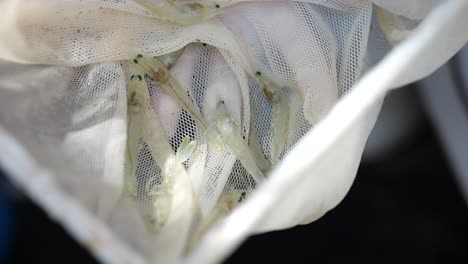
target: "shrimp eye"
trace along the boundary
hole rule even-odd
[[[135,57],[140,58],[144,57],[143,56],[142,54],[139,54]]]
[[[224,100],[220,100],[217,104],[217,108],[221,107],[220,106],[225,104]]]
[[[137,80],[138,78],[138,81],[141,81],[142,79],[141,75],[132,75],[130,78],[130,80]]]
[[[216,3],[215,8],[220,8],[220,6],[221,5],[217,4]]]
[[[259,71],[257,71],[256,74],[256,76],[260,77],[261,76],[261,72]]]
[[[135,59],[132,61],[136,64],[138,64],[138,60],[136,59]]]
[[[207,46],[207,44],[205,43],[201,44],[204,46]]]

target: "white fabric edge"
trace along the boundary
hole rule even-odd
[[[0,164],[5,171],[7,176],[14,184],[22,189],[30,198],[44,209],[50,218],[60,224],[99,260],[105,263],[131,263],[142,264],[146,262],[141,255],[129,248],[117,237],[113,233],[108,227],[82,206],[72,197],[63,191],[61,187],[55,182],[52,173],[40,167],[33,158],[10,133],[0,126]]]

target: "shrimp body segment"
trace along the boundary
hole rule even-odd
[[[218,102],[215,124],[219,137],[223,144],[229,147],[232,152],[241,163],[247,171],[253,178],[257,183],[263,182],[265,178],[262,172],[259,168],[257,164],[256,159],[248,145],[244,140],[242,136],[238,132],[239,130],[237,126],[231,118],[223,101],[222,100],[219,104]]]
[[[271,105],[272,109],[271,127],[272,135],[272,143],[270,152],[271,154],[271,161],[272,165],[277,164],[280,156],[285,147],[287,142],[289,123],[290,107],[289,103],[289,99],[285,92],[282,89],[282,88],[269,78],[257,71],[256,74],[259,84]]]
[[[142,143],[139,141],[143,139],[144,129],[144,116],[149,107],[148,100],[149,96],[147,88],[142,83],[142,75],[132,75],[128,86],[127,107],[127,139],[126,162],[127,162],[126,169],[126,174],[128,178],[126,184],[126,192],[132,196],[136,196],[138,187],[136,174],[138,163],[138,156],[142,148]]]
[[[136,67],[143,71],[146,75],[163,88],[165,92],[171,96],[194,120],[200,129],[205,132],[207,128],[206,124],[198,108],[194,104],[188,95],[186,90],[182,88],[179,82],[169,72],[168,68],[160,61],[156,58],[152,58],[148,56],[144,56],[140,54],[138,54],[133,61]]]
[[[155,16],[164,21],[168,21],[179,24],[184,25],[190,25],[199,23],[207,20],[215,16],[221,12],[221,8],[219,4],[187,3],[179,4],[175,3],[170,0],[159,0],[153,3],[148,0],[134,0],[139,4],[144,7],[149,11],[153,13]]]
[[[254,101],[251,105],[250,122],[250,126],[249,141],[248,143],[256,160],[259,167],[263,173],[267,172],[271,169],[271,165],[264,153],[262,149],[259,136],[256,132],[255,123],[255,113],[257,112],[257,108],[255,103]]]
[[[138,181],[136,176],[136,172],[138,163],[138,155],[142,148],[143,142],[146,143],[153,159],[161,170],[162,182],[150,188],[145,189],[149,196],[152,203],[152,210],[144,213],[154,230],[157,230],[164,226],[168,219],[172,209],[172,204],[173,190],[176,183],[185,180],[186,174],[183,164],[191,155],[196,145],[195,141],[190,141],[188,137],[184,138],[175,155],[169,143],[160,119],[157,113],[153,112],[150,105],[150,97],[147,84],[141,74],[136,74],[131,76],[128,88],[128,128],[126,160],[127,176],[126,190],[132,197],[136,197],[138,193]]]
[[[184,177],[185,169],[182,164],[184,162],[191,156],[196,146],[196,141],[190,141],[188,137],[185,137],[177,150],[174,158],[172,151],[167,150],[168,155],[166,155],[165,162],[167,164],[159,166],[166,166],[166,170],[162,169],[164,179],[162,183],[154,187],[150,192],[153,203],[153,210],[150,218],[154,229],[158,230],[164,225],[169,217],[171,209],[174,184],[182,177]]]

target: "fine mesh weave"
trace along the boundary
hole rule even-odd
[[[448,60],[467,41],[467,3],[462,0],[440,1],[338,0],[282,1],[219,1],[220,10],[213,18],[186,25],[162,19],[134,0],[1,0],[0,7],[5,13],[0,24],[0,162],[10,173],[11,178],[97,256],[103,261],[113,263],[204,263],[219,262],[250,234],[282,229],[315,221],[342,200],[353,181],[366,139],[376,119],[386,91],[424,77]],[[135,160],[135,194],[127,195],[127,173],[132,165],[127,159],[129,132],[131,76],[137,74],[138,66],[133,62],[136,54],[156,57],[184,49],[169,71],[207,125],[206,129],[160,84],[143,75],[149,98],[143,106],[149,109],[143,126],[144,134],[135,140],[141,148]],[[277,85],[285,97],[288,108],[284,149],[279,154],[279,162],[264,172],[266,181],[258,182],[229,145],[217,149],[211,142],[207,132],[216,127],[219,103],[224,104],[238,136],[253,149],[258,139],[258,154],[270,160],[276,146],[274,127],[276,116],[271,97],[262,89],[261,78]],[[190,157],[178,167],[181,177],[171,182],[166,174],[186,139],[197,143]],[[155,7],[170,3],[162,0],[150,0]],[[165,157],[168,148],[172,154]],[[166,207],[169,213],[163,218]]]

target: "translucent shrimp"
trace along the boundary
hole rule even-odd
[[[170,214],[173,194],[173,186],[177,180],[185,170],[182,165],[192,154],[196,146],[196,141],[190,141],[189,137],[185,137],[179,146],[176,152],[175,158],[171,157],[173,156],[172,151],[167,150],[168,155],[166,155],[164,165],[160,164],[159,167],[165,166],[166,170],[162,169],[163,177],[164,179],[162,183],[154,187],[149,193],[150,197],[153,202],[153,209],[150,216],[150,221],[154,229],[157,230],[164,226]]]
[[[131,196],[135,197],[138,191],[138,187],[136,175],[136,170],[138,163],[138,155],[141,150],[143,142],[147,144],[153,159],[161,170],[163,181],[162,183],[149,190],[149,195],[152,202],[152,210],[145,212],[145,216],[149,219],[151,226],[156,230],[160,229],[166,223],[171,211],[173,195],[173,188],[176,182],[182,180],[186,173],[182,163],[186,161],[191,155],[196,145],[195,141],[190,142],[188,137],[184,138],[175,155],[170,144],[157,114],[151,110],[149,101],[150,97],[147,85],[141,74],[136,74],[131,76],[128,91],[128,126],[127,149],[127,173],[128,177],[126,189]]]
[[[192,235],[187,247],[186,252],[190,252],[193,248],[194,245],[196,245],[202,236],[211,226],[224,217],[226,217],[234,208],[245,200],[248,196],[248,192],[240,190],[231,190],[221,196],[216,204],[210,211],[203,220],[197,227]]]
[[[262,183],[265,177],[257,165],[256,160],[251,150],[243,138],[243,137],[238,134],[239,129],[230,117],[226,107],[224,101],[220,101],[217,106],[215,117],[215,124],[216,132],[211,132],[213,126],[208,129],[209,136],[204,136],[212,138],[217,137],[219,138],[215,140],[211,139],[214,142],[220,142],[229,147],[232,152],[257,183]]]
[[[270,163],[265,156],[265,155],[262,150],[260,142],[260,138],[256,132],[255,123],[255,114],[257,110],[255,102],[254,101],[251,105],[250,122],[249,145],[252,151],[252,152],[256,159],[258,165],[262,172],[265,173],[269,171],[271,167]]]
[[[225,216],[235,208],[239,204],[245,200],[247,196],[247,192],[239,190],[233,190],[223,194],[215,206],[206,217],[200,226],[205,226],[207,227],[212,224],[217,220]]]
[[[190,141],[190,138],[186,135],[183,140],[179,146],[177,150],[175,160],[175,164],[181,164],[188,160],[189,158],[192,154],[196,146],[196,141]]]
[[[145,111],[147,111],[149,95],[145,95],[148,91],[142,84],[142,75],[132,75],[128,86],[127,113],[127,137],[126,160],[126,171],[127,179],[125,187],[126,187],[126,193],[132,196],[136,196],[138,184],[137,183],[136,173],[138,164],[138,156],[142,148],[142,143],[139,141],[143,138],[144,117]]]
[[[157,61],[158,59],[167,69],[171,69],[174,65],[185,49],[185,47],[183,48],[169,53],[156,57]]]
[[[280,155],[284,149],[287,142],[289,123],[290,107],[289,102],[289,98],[279,85],[278,85],[269,77],[259,71],[255,73],[258,82],[271,105],[272,109],[271,127],[272,133],[272,143],[270,152],[271,158],[271,163],[273,166],[278,163]]]
[[[207,126],[198,108],[194,104],[187,94],[187,90],[183,89],[179,82],[170,74],[167,67],[160,61],[156,58],[152,58],[148,56],[143,56],[142,54],[138,54],[134,59],[133,62],[136,68],[140,69],[143,72],[159,85],[185,110],[194,120],[200,129],[205,133]]]
[[[272,134],[272,143],[270,151],[270,162],[272,166],[276,165],[279,161],[279,158],[287,143],[288,137],[289,122],[291,109],[289,97],[287,95],[279,85],[269,76],[259,70],[252,72],[251,69],[258,69],[257,63],[254,63],[249,57],[245,58],[248,62],[249,66],[246,70],[257,82],[267,98],[272,108],[271,128]],[[255,155],[256,159],[263,171],[267,171],[270,166],[262,159],[261,150],[255,149],[255,145],[250,145],[254,147],[253,151]],[[206,139],[210,141],[212,146],[220,146],[219,141],[213,135]],[[292,86],[293,90],[297,92],[299,96],[304,97],[298,86]],[[251,143],[255,143],[256,138],[255,137]]]
[[[376,13],[377,21],[387,40],[391,45],[396,45],[405,39],[410,35],[411,31],[404,28],[404,26],[398,17],[398,16],[388,11],[383,8],[376,6]]]
[[[156,15],[158,18],[162,20],[184,25],[189,25],[199,23],[207,20],[215,16],[221,12],[221,6],[216,3],[211,4],[195,3],[189,3],[177,4],[170,0],[158,0],[153,3],[148,0],[134,0],[139,4],[144,7],[149,11]]]

